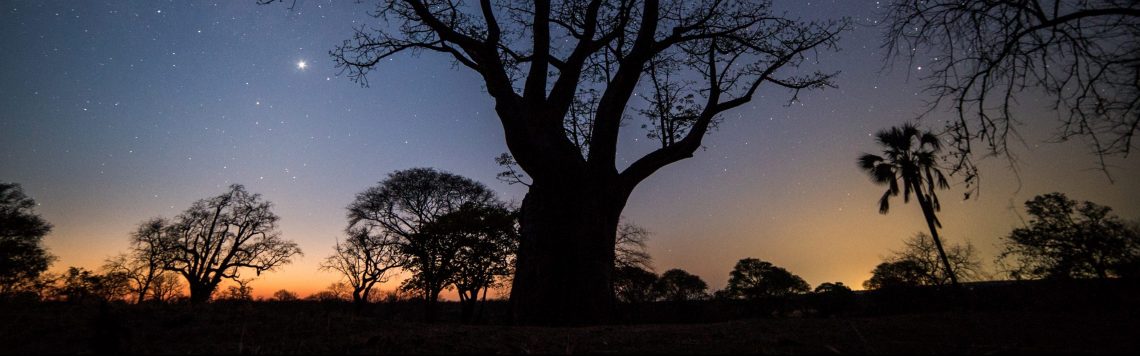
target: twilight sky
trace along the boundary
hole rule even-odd
[[[96,269],[104,259],[128,248],[128,234],[141,221],[154,216],[174,217],[196,200],[224,193],[226,185],[240,183],[274,203],[283,236],[299,243],[305,254],[275,273],[264,274],[252,284],[258,296],[284,288],[306,295],[336,281],[337,275],[316,270],[346,225],[344,209],[357,193],[383,179],[391,171],[415,167],[434,167],[482,181],[507,200],[521,201],[526,189],[497,181],[494,157],[506,150],[502,132],[477,75],[439,55],[395,56],[370,75],[371,87],[365,89],[339,75],[327,53],[362,24],[383,25],[367,15],[372,2],[298,0],[294,12],[279,4],[258,7],[253,0],[229,1],[5,1],[0,9],[0,156],[0,181],[18,182],[40,205],[36,210],[56,227],[44,242],[56,257],[55,272],[72,265]],[[872,268],[909,236],[926,228],[917,205],[893,201],[891,214],[878,215],[876,201],[882,192],[854,164],[859,153],[880,153],[870,135],[879,129],[903,123],[923,110],[925,95],[918,93],[922,62],[884,70],[875,1],[775,2],[791,18],[854,18],[859,25],[843,36],[838,53],[825,53],[802,69],[841,70],[836,89],[801,93],[799,102],[788,107],[789,92],[768,87],[747,106],[731,111],[695,157],[662,169],[636,189],[626,209],[625,218],[652,231],[649,248],[658,272],[678,267],[701,276],[715,290],[723,287],[736,260],[752,256],[785,267],[812,285],[836,280],[859,289]],[[1021,97],[1024,145],[1018,147],[1020,182],[1002,158],[983,160],[981,196],[962,202],[960,185],[943,192],[942,231],[948,242],[972,241],[990,269],[1000,236],[1023,224],[1023,201],[1054,190],[1112,207],[1124,219],[1140,219],[1140,165],[1136,157],[1111,160],[1114,185],[1098,170],[1082,142],[1047,143],[1057,115],[1028,92]],[[636,123],[624,129],[618,162],[625,165],[655,147]],[[919,123],[934,128],[950,114],[939,111]]]

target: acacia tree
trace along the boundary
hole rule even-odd
[[[50,265],[55,258],[42,247],[42,238],[51,231],[52,226],[34,212],[35,201],[24,194],[19,184],[0,182],[0,296],[31,286]]]
[[[930,272],[927,268],[915,260],[901,260],[897,261],[889,261],[883,262],[876,266],[872,272],[872,277],[863,283],[864,288],[869,290],[919,286],[928,284]]]
[[[244,269],[251,269],[258,275],[290,262],[293,256],[300,255],[301,251],[295,242],[282,239],[277,229],[278,216],[271,212],[271,203],[263,200],[259,194],[250,194],[241,184],[232,184],[227,192],[215,197],[200,200],[174,219],[163,237],[164,255],[164,269],[177,272],[185,278],[190,290],[191,303],[201,303],[209,300],[219,284],[227,279],[240,283],[240,272]]]
[[[352,38],[330,52],[336,62],[352,78],[367,86],[367,74],[389,57],[403,53],[438,52],[480,75],[504,130],[507,147],[523,171],[533,179],[522,205],[520,250],[511,295],[514,318],[521,323],[580,323],[606,320],[612,307],[611,283],[615,234],[622,211],[634,187],[661,168],[692,156],[723,113],[748,103],[764,84],[793,90],[829,87],[832,74],[796,70],[811,50],[833,48],[843,22],[813,23],[791,20],[773,12],[768,1],[720,0],[647,0],[479,1],[477,5],[455,0],[379,0],[375,15],[391,26],[360,27]],[[642,117],[651,137],[659,138],[660,147],[621,170],[617,165],[617,145],[622,122],[633,116]],[[649,92],[631,101],[636,92]]]
[[[657,274],[649,270],[636,266],[620,266],[615,269],[613,280],[613,292],[617,301],[627,303],[641,303],[650,302],[656,300],[658,296],[656,285],[658,278]]]
[[[669,301],[687,301],[704,299],[707,295],[707,284],[698,276],[691,274],[686,271],[679,269],[670,269],[662,274],[657,281],[656,288],[662,299]]]
[[[518,236],[515,214],[504,206],[486,206],[482,207],[468,205],[455,212],[441,217],[432,230],[442,233],[441,237],[454,240],[459,248],[453,261],[454,267],[451,282],[459,294],[462,319],[466,322],[474,321],[476,304],[484,305],[488,290],[492,287],[499,285],[501,280],[513,273],[514,258],[517,250]]]
[[[386,282],[391,272],[407,264],[407,258],[402,252],[399,244],[391,234],[380,232],[371,234],[366,228],[354,229],[349,228],[348,232],[350,237],[344,241],[338,241],[334,246],[334,253],[327,257],[319,268],[340,273],[348,283],[351,288],[351,295],[353,302],[358,308],[369,302],[372,290],[376,284]]]
[[[947,125],[956,145],[957,164],[954,171],[967,171],[968,183],[977,173],[969,158],[975,141],[983,143],[990,154],[1009,154],[1008,138],[1016,133],[1015,99],[1024,91],[1043,92],[1052,99],[1051,108],[1059,113],[1060,124],[1056,134],[1061,141],[1075,136],[1087,138],[1102,167],[1107,169],[1104,156],[1128,154],[1133,146],[1132,139],[1140,127],[1140,68],[1140,42],[1135,40],[1140,32],[1140,2],[1115,0],[1101,1],[1054,1],[1032,0],[1009,1],[895,0],[889,4],[885,14],[885,44],[888,58],[900,56],[908,58],[911,64],[925,67],[927,91],[935,97],[930,110],[943,103],[957,111],[957,119]]]
[[[445,226],[435,224],[444,216],[467,208],[503,206],[492,191],[482,184],[461,176],[428,168],[414,168],[390,173],[388,178],[358,194],[348,208],[349,229],[368,234],[388,234],[399,247],[400,252],[408,259],[402,267],[414,274],[405,283],[403,288],[414,290],[425,300],[428,320],[433,319],[436,302],[441,291],[450,283],[456,268],[455,260],[460,250],[459,240],[449,238]]]
[[[783,268],[755,258],[746,258],[738,261],[730,275],[729,281],[724,293],[727,297],[741,299],[752,299],[764,297],[780,297],[811,292],[810,286],[800,277]]]

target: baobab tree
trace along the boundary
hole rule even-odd
[[[336,63],[351,78],[367,86],[369,72],[381,66],[382,60],[398,54],[435,53],[451,57],[459,66],[481,74],[486,92],[492,98],[511,156],[532,180],[520,210],[521,239],[511,297],[515,322],[553,324],[601,322],[611,315],[615,236],[622,211],[635,186],[663,167],[692,156],[724,113],[749,103],[762,86],[786,87],[793,101],[800,90],[830,87],[834,73],[796,70],[813,50],[833,49],[845,22],[802,22],[774,12],[769,1],[719,0],[646,0],[480,1],[476,4],[453,0],[379,0],[375,15],[387,25],[359,27],[353,37],[330,52]],[[643,119],[649,136],[659,139],[660,147],[620,170],[616,158],[619,134],[623,122],[635,116]]]

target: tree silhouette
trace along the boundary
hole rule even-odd
[[[159,218],[152,218],[141,223],[130,237],[130,251],[107,260],[104,267],[109,270],[124,274],[130,280],[135,296],[136,303],[143,303],[152,292],[156,279],[165,272],[163,268],[170,257],[169,254],[173,247],[164,245],[173,240],[163,235],[171,232],[169,220]]]
[[[242,279],[238,279],[236,278],[231,280],[234,284],[227,287],[221,294],[219,299],[231,301],[253,301],[253,288],[250,284],[253,282],[254,278]]]
[[[297,301],[300,299],[297,294],[291,291],[284,289],[280,289],[273,294],[271,300],[281,302],[290,302]]]
[[[391,173],[388,178],[358,194],[353,202],[348,206],[349,230],[370,234],[389,234],[396,242],[407,259],[403,267],[413,273],[412,277],[406,280],[402,288],[416,290],[424,300],[428,320],[434,319],[436,304],[440,292],[451,283],[457,268],[455,261],[461,248],[459,239],[451,238],[448,226],[435,224],[443,217],[466,208],[494,207],[503,205],[487,187],[480,183],[461,176],[428,168],[413,168]]]
[[[627,303],[644,303],[653,301],[658,298],[658,291],[655,287],[659,277],[654,272],[635,266],[621,266],[615,268],[614,276],[613,291],[617,301]]]
[[[931,109],[943,102],[956,109],[959,117],[947,127],[953,136],[959,160],[954,170],[976,171],[970,160],[973,141],[982,141],[992,154],[1008,154],[1008,137],[1016,134],[1014,111],[1017,95],[1024,91],[1043,92],[1052,98],[1051,109],[1060,113],[1061,123],[1056,135],[1061,141],[1075,136],[1086,137],[1106,170],[1105,155],[1127,155],[1133,146],[1132,139],[1140,126],[1140,65],[1140,42],[1135,41],[1140,23],[1140,1],[971,1],[941,0],[927,1],[895,0],[888,6],[884,23],[887,28],[884,45],[888,58],[899,56],[909,58],[911,66],[925,66],[927,89],[935,97]],[[934,58],[916,63],[919,58]]]
[[[150,290],[151,301],[162,303],[184,297],[184,293],[185,285],[182,281],[182,277],[176,273],[165,271],[155,276],[151,283]]]
[[[815,293],[849,293],[853,292],[852,290],[841,282],[824,282],[817,286],[813,291]]]
[[[329,256],[321,263],[320,269],[338,272],[347,282],[351,289],[351,297],[354,304],[359,308],[368,303],[370,299],[371,293],[376,284],[386,282],[391,272],[407,264],[407,258],[403,252],[399,243],[393,235],[381,232],[370,233],[365,229],[349,229],[348,231],[350,236],[345,240],[336,242],[334,246],[334,253]]]
[[[1068,198],[1063,193],[1051,193],[1037,196],[1025,203],[1028,212],[1032,217],[1028,226],[1015,229],[1003,239],[1004,248],[998,259],[1002,264],[1009,264],[1008,273],[1014,278],[1104,278],[1126,275],[1135,263],[1140,260],[1140,232],[1110,213],[1111,208],[1086,201],[1079,203]]]
[[[746,258],[738,261],[730,275],[730,279],[724,293],[730,298],[739,299],[753,299],[765,297],[779,297],[805,293],[811,291],[810,286],[800,277],[791,273],[785,269],[755,258]]]
[[[904,241],[904,248],[893,252],[886,260],[896,262],[906,260],[913,261],[919,264],[926,273],[923,285],[944,285],[950,283],[950,275],[942,264],[941,257],[930,235],[920,232]],[[953,273],[960,281],[977,281],[988,277],[983,269],[981,261],[973,244],[968,241],[964,244],[958,244],[946,243],[946,255],[953,269]]]
[[[810,299],[813,303],[816,311],[822,315],[827,316],[838,314],[852,309],[856,303],[855,292],[841,282],[824,282],[817,286],[814,290]]]
[[[879,200],[879,212],[885,214],[889,212],[889,198],[900,193],[900,180],[904,202],[909,202],[912,191],[921,208],[929,229],[952,285],[958,285],[957,278],[944,250],[936,228],[942,227],[935,214],[940,208],[940,203],[936,194],[936,188],[949,189],[949,184],[937,164],[937,154],[942,148],[938,137],[928,132],[922,132],[912,124],[908,123],[901,126],[879,131],[875,136],[878,143],[884,148],[882,156],[871,154],[863,154],[858,161],[860,167],[867,172],[875,183],[889,187]]]
[[[870,290],[920,286],[928,284],[930,272],[925,266],[918,262],[913,260],[901,260],[893,261],[883,262],[876,266],[872,273],[872,277],[863,283],[864,288]]]
[[[15,292],[31,286],[50,265],[54,259],[42,246],[42,238],[51,231],[52,226],[34,212],[35,202],[32,198],[26,196],[19,184],[0,182],[0,295]]]
[[[55,299],[75,303],[81,303],[89,301],[108,301],[120,299],[130,294],[131,292],[127,276],[119,272],[112,271],[104,274],[97,273],[83,268],[70,267],[67,271],[61,275],[57,283],[59,283],[54,292]]]
[[[654,270],[652,266],[652,258],[646,249],[646,244],[650,235],[648,230],[631,222],[622,219],[619,224],[615,241],[615,268],[631,267],[635,267],[650,271]]]
[[[698,276],[689,273],[680,269],[670,269],[662,274],[657,281],[656,288],[662,299],[669,301],[687,301],[704,299],[707,295],[707,284]]]
[[[277,229],[278,216],[271,212],[271,204],[261,199],[261,195],[248,193],[242,185],[234,184],[229,187],[229,191],[215,197],[200,200],[174,219],[162,237],[164,249],[164,269],[177,272],[185,278],[190,290],[191,303],[201,303],[209,300],[219,284],[226,279],[238,282],[242,269],[252,269],[257,275],[288,263],[292,257],[302,253],[296,243],[281,238]]]
[[[425,233],[439,234],[441,238],[452,239],[459,248],[453,262],[453,274],[451,281],[459,294],[462,320],[469,322],[474,321],[476,304],[485,303],[487,293],[490,288],[500,285],[501,281],[513,274],[513,268],[518,242],[518,236],[515,213],[503,206],[478,206],[468,205],[455,212],[443,216],[429,227],[425,228]],[[479,301],[482,292],[482,302]]]
[[[507,146],[517,163],[533,181],[522,204],[520,249],[511,298],[515,320],[524,323],[585,323],[603,321],[611,315],[614,242],[620,214],[634,188],[659,169],[693,155],[724,112],[745,105],[764,84],[795,91],[829,86],[833,74],[796,70],[810,51],[832,48],[845,23],[808,23],[790,20],[772,12],[769,3],[738,0],[673,1],[571,0],[554,3],[547,1],[481,1],[477,5],[448,0],[380,0],[375,15],[392,26],[361,26],[352,38],[330,52],[336,62],[352,78],[367,86],[367,74],[389,57],[402,53],[437,52],[480,74],[503,127]],[[616,156],[621,123],[633,115],[642,117],[650,136],[660,138],[661,147],[619,171]],[[635,92],[656,93],[639,97],[645,101],[630,102]]]

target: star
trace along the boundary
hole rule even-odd
[[[307,63],[303,60],[299,61],[298,60],[297,65],[298,69],[303,70],[307,67]]]

